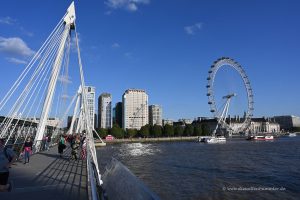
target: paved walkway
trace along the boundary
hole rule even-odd
[[[68,199],[77,200],[88,199],[87,188],[86,162],[81,160],[77,161],[69,161],[70,149],[65,150],[65,158],[59,158],[56,146],[49,150],[51,151],[42,152],[32,156],[29,164],[24,165],[23,162],[16,162],[12,167],[10,171],[10,179],[13,183],[13,190],[9,193],[0,193],[0,199],[3,200],[49,200],[64,200]]]

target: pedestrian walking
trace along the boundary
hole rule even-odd
[[[5,147],[5,139],[1,138],[3,139],[0,139],[0,192],[10,192],[12,188],[12,182],[8,183],[9,173],[9,169],[12,164],[16,158],[16,154],[14,153],[12,149]]]
[[[60,155],[61,158],[63,155],[63,151],[66,147],[66,141],[64,136],[62,134],[61,136],[58,143],[58,152]]]
[[[24,163],[25,165],[28,161],[29,164],[30,156],[32,153],[32,146],[33,144],[30,137],[28,137],[24,145],[24,154],[23,152],[24,158]]]
[[[86,152],[86,148],[87,144],[86,141],[86,137],[83,137],[81,149],[81,159],[84,160],[86,159],[86,154],[87,156]]]
[[[78,150],[80,146],[80,139],[78,135],[76,137],[75,135],[71,144],[72,151],[71,152],[71,160],[77,160],[78,158]]]
[[[49,151],[49,149],[51,141],[51,135],[49,135],[47,136],[46,145],[46,149],[45,150]]]

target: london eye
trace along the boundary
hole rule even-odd
[[[207,89],[208,105],[209,103],[210,111],[214,117],[217,121],[216,129],[212,132],[214,136],[218,130],[222,129],[231,134],[237,134],[246,131],[250,126],[254,108],[253,93],[248,77],[245,71],[239,63],[232,59],[228,57],[223,57],[216,60],[211,66],[208,72],[207,83],[206,87]],[[246,89],[246,93],[247,107],[245,110],[244,116],[240,122],[233,125],[230,118],[231,117],[227,118],[228,116],[231,99],[236,97],[239,94],[233,93],[227,94],[222,98],[223,102],[225,100],[224,104],[221,106],[216,104],[216,91],[214,87],[215,79],[220,68],[224,67],[229,66],[237,72],[242,79],[244,88]],[[218,106],[220,106],[218,110]]]

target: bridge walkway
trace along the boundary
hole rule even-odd
[[[23,200],[68,200],[66,199],[79,200],[88,199],[87,184],[87,174],[86,161],[81,160],[75,161],[70,161],[69,159],[71,150],[69,148],[65,150],[63,158],[60,158],[57,152],[57,147],[52,147],[49,151],[41,152],[32,156],[29,164],[23,164],[24,160],[15,162],[10,170],[10,179],[13,183],[13,187],[12,192],[0,193],[0,200],[14,200],[18,199]]]

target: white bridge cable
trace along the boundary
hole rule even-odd
[[[58,124],[57,123],[55,127],[54,133],[56,133],[55,137],[57,134],[57,129],[58,131],[59,127],[62,127],[63,119],[67,119],[65,118],[67,117],[69,112],[70,112],[70,110],[74,103],[76,99],[77,95],[78,94],[74,95],[70,103],[63,116],[62,115],[62,120],[59,121]]]
[[[34,105],[35,106],[36,106],[36,110],[35,111],[33,117],[34,120],[36,117],[37,112],[38,112],[40,107],[46,91],[46,87],[43,86],[49,81],[47,81],[48,79],[51,67],[51,65],[53,62],[56,50],[58,49],[59,45],[58,43],[55,43],[54,52],[53,50],[49,56],[49,58],[45,64],[46,68],[48,68],[43,80],[41,84],[36,84],[40,86],[37,93],[36,93],[35,97],[27,114],[22,125],[21,130],[23,130],[26,120],[29,116]],[[37,105],[35,103],[37,99],[37,97],[40,97],[39,103]],[[17,136],[16,140],[15,138],[15,143],[17,142],[20,135],[20,132]],[[29,127],[31,127],[34,122],[32,119]],[[43,88],[43,90],[42,95],[39,95],[42,88]],[[25,138],[25,140],[26,140],[28,133],[28,131]]]
[[[77,92],[77,98],[75,106],[73,112],[72,119],[69,130],[68,129],[67,134],[71,134],[73,132],[74,128],[74,125],[76,118],[77,120],[78,108],[80,106],[81,90],[80,92],[81,88],[80,86]],[[77,121],[77,125],[78,127],[79,120]]]
[[[31,93],[30,97],[27,100],[26,98],[26,103],[21,112],[21,113],[25,113],[25,109],[26,110],[29,103],[31,103],[31,105],[28,112],[27,111],[27,116],[24,120],[22,127],[24,127],[25,122],[26,124],[26,119],[27,119],[31,112],[31,110],[35,102],[35,98],[36,100],[39,92],[37,93],[35,93],[35,92],[39,85],[40,86],[40,82],[45,75],[46,70],[48,73],[50,68],[49,66],[48,69],[46,68],[43,69],[43,73],[38,75],[38,80],[36,85],[35,83],[35,86],[32,92]],[[14,124],[16,124],[13,128],[13,129],[6,142],[6,144],[9,140],[14,131],[22,116],[20,114],[19,116],[16,123]],[[33,96],[34,94],[34,100],[32,104],[30,101]],[[40,88],[42,87],[38,87]],[[25,99],[24,100],[25,102]]]
[[[40,141],[43,137],[45,128],[46,128],[46,122],[50,111],[52,107],[54,94],[55,94],[56,85],[58,77],[61,67],[61,65],[63,57],[63,51],[65,47],[66,40],[68,36],[70,29],[70,24],[65,24],[64,30],[62,34],[62,38],[58,52],[54,63],[50,81],[49,83],[48,90],[45,100],[42,113],[41,114],[40,121],[38,127],[36,136],[34,140],[36,142],[37,142],[35,148],[35,151],[39,151],[39,148],[41,144],[41,142],[36,141]]]
[[[80,71],[80,75],[82,90],[82,99],[84,111],[84,117],[87,124],[86,123],[87,139],[87,160],[89,160],[89,156],[91,156],[96,169],[97,177],[97,181],[101,186],[102,182],[100,172],[99,170],[97,158],[95,146],[92,129],[94,128],[91,126],[90,116],[88,112],[87,105],[86,93],[85,86],[83,70],[82,64],[80,51],[78,39],[78,35],[76,29],[77,26],[76,25],[74,21],[75,27],[75,34],[77,51],[79,66]],[[88,164],[90,163],[88,162],[87,162]]]
[[[11,116],[13,113],[14,112],[16,111],[13,110],[14,106],[11,110],[12,111],[8,113],[7,117]],[[17,100],[15,104],[16,105],[19,99],[22,98],[22,93]],[[37,67],[35,71],[35,72],[39,70],[41,68]],[[23,92],[24,92],[26,88],[25,88]],[[33,75],[32,78],[34,78]],[[28,83],[27,85],[29,85]],[[33,65],[32,64],[32,66],[33,66]]]
[[[70,36],[68,36],[67,41],[65,47],[65,51],[62,68],[61,73],[62,74],[58,77],[61,78],[60,82],[61,94],[57,93],[57,101],[56,108],[54,116],[57,118],[59,118],[60,117],[62,113],[58,113],[58,110],[62,110],[62,106],[63,107],[65,103],[64,98],[65,98],[64,96],[66,93],[66,87],[68,79],[68,75],[66,73],[64,76],[65,71],[69,71],[66,69],[68,68],[68,64],[70,48]],[[61,104],[63,100],[63,105],[61,105]]]
[[[13,117],[10,117],[16,115],[19,111],[19,110],[25,101],[27,97],[35,83],[40,74],[44,68],[44,64],[46,59],[47,59],[49,54],[51,51],[47,51],[49,52],[45,54],[40,61],[39,65],[38,66],[35,70],[29,82],[19,97],[16,101],[9,113],[8,116],[10,120],[6,123],[6,125],[8,128],[13,120]],[[7,128],[4,128],[4,131],[2,131],[2,136],[7,130]],[[52,50],[51,48],[50,50]]]
[[[25,77],[32,67],[33,65],[39,57],[39,56],[44,50],[47,46],[54,33],[56,33],[57,29],[59,29],[59,27],[63,25],[63,20],[66,15],[66,13],[64,16],[59,22],[54,29],[50,34],[41,47],[34,56],[25,68],[21,74],[10,89],[9,90],[1,101],[0,104],[0,112],[6,104],[7,102],[18,87]]]

